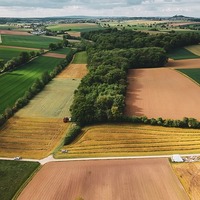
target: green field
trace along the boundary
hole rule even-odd
[[[198,129],[165,128],[167,127],[154,126],[131,124],[104,124],[100,125],[89,126],[84,128],[82,133],[72,144],[61,147],[69,151],[66,155],[61,152],[57,152],[56,155],[57,158],[68,158],[91,157],[121,156],[163,155],[180,154],[199,153],[200,145],[199,141],[200,139],[200,130]]]
[[[0,113],[1,113],[8,107],[9,107],[13,106],[16,100],[24,95],[25,91],[31,86],[36,79],[36,78],[40,78],[43,72],[47,71],[51,71],[59,64],[62,59],[57,58],[45,57],[42,56],[35,59],[31,62],[12,72],[5,73],[0,76],[0,105]]]
[[[19,161],[21,162],[15,161],[7,161],[1,160],[0,163],[0,199],[3,200],[9,200],[13,198],[13,197],[20,188],[24,183],[39,166],[39,163],[35,162],[29,162]]]
[[[80,52],[76,53],[76,54],[72,62],[74,64],[87,64],[87,54],[85,50],[84,52]]]
[[[179,71],[183,73],[189,77],[194,80],[199,84],[200,84],[200,68],[195,68],[193,69],[176,69]]]
[[[14,57],[15,57],[19,56],[21,52],[30,52],[31,50],[20,49],[10,48],[5,48],[0,46],[0,59],[1,59],[5,60],[3,61],[6,62]]]
[[[28,36],[10,35],[2,35],[2,45],[11,46],[27,47],[30,48],[36,48],[40,49],[41,48],[48,49],[50,43],[55,43],[60,42],[60,39],[50,38],[38,36]]]
[[[72,31],[83,32],[95,30],[103,29],[102,27],[96,24],[82,23],[77,23],[75,24],[62,24],[52,25],[48,27],[46,27],[50,30],[55,31],[68,30]]]
[[[190,51],[184,48],[179,48],[177,49],[176,49],[172,51],[167,54],[168,57],[174,59],[174,60],[189,59],[200,58],[200,56],[196,55]]]

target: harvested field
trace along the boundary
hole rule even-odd
[[[47,156],[56,148],[60,141],[64,136],[67,129],[69,125],[69,123],[66,124],[62,122],[62,119],[38,118],[29,118],[31,117],[25,118],[13,117],[1,128],[0,135],[0,157],[10,157],[21,156],[27,158],[42,158]]]
[[[196,163],[184,163],[172,164],[172,166],[179,179],[189,196],[191,200],[199,200],[200,198],[200,163],[198,162]]]
[[[167,159],[136,159],[134,160],[84,161],[70,162],[58,162],[49,163],[42,167],[42,168],[27,186],[18,198],[18,200],[28,200],[26,199],[36,200],[41,199],[50,200],[54,199],[65,200],[85,199],[90,200],[100,200],[104,199],[109,200],[118,199],[137,200],[189,200],[182,186],[175,175],[173,173]]]
[[[200,56],[200,45],[191,45],[193,46],[188,46],[184,48],[186,49],[199,56]]]
[[[47,57],[60,58],[65,59],[66,57],[66,55],[57,53],[52,53],[48,52],[50,53],[43,54],[43,56]]]
[[[68,150],[68,154],[63,154],[61,151],[56,154],[56,158],[69,158],[92,157],[122,156],[163,155],[169,155],[178,153],[183,154],[195,153],[199,153],[200,145],[200,130],[194,129],[168,128],[156,126],[139,125],[133,124],[110,125],[102,124],[103,125],[90,126],[84,128],[82,133],[72,144],[61,147]]]
[[[192,81],[176,71],[171,69],[161,68],[155,69],[142,69],[130,70],[128,76],[128,80],[129,84],[127,89],[125,114],[129,116],[141,116],[145,115],[149,118],[156,118],[161,117],[165,119],[181,119],[184,117],[192,117],[200,120],[200,114],[198,108],[200,104],[200,87],[193,82]]]
[[[166,67],[175,68],[175,69],[190,68],[200,68],[200,59],[191,59],[179,60],[175,60],[169,59],[169,61]]]
[[[67,31],[68,34],[74,37],[80,37],[81,36],[80,32],[69,31],[68,33]]]
[[[78,86],[80,82],[80,80],[76,80],[59,78],[55,78],[47,85],[46,86],[43,91],[36,96],[31,101],[28,105],[16,113],[16,116],[23,117],[35,117],[56,118],[62,118],[65,116],[70,116],[70,112],[69,109],[73,100],[73,97],[74,91]]]
[[[0,34],[9,35],[19,35],[23,36],[32,35],[30,33],[22,31],[10,30],[0,30]]]
[[[66,70],[64,70],[56,77],[61,78],[67,78],[80,79],[84,77],[88,72],[87,67],[86,68],[87,64],[70,64],[69,66],[64,69]]]

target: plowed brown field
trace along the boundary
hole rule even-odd
[[[49,57],[60,58],[64,58],[62,59],[66,58],[66,55],[65,54],[53,53],[45,53],[47,54],[43,54],[43,56]]]
[[[75,78],[79,79],[83,78],[88,72],[86,65],[87,64],[71,64],[56,77],[58,78],[72,78],[77,79]]]
[[[129,116],[135,115],[140,116],[145,115],[150,118],[156,118],[161,117],[167,119],[181,119],[184,117],[193,117],[200,120],[200,113],[198,109],[200,102],[200,87],[190,80],[181,74],[174,70],[166,68],[159,68],[155,69],[142,69],[130,70],[128,76],[128,80],[129,84],[127,89],[125,114]]]
[[[132,160],[118,160],[86,161],[64,162],[56,162],[45,164],[23,191],[17,200],[36,200],[40,199],[51,200],[55,199],[64,200],[75,200],[81,198],[87,200],[156,200],[189,200],[182,186],[175,175],[173,173],[167,159],[136,159]]]
[[[0,34],[9,35],[21,35],[25,36],[28,35],[32,35],[30,33],[21,31],[7,30],[0,30]]]
[[[175,60],[169,59],[169,61],[167,65],[167,67],[178,69],[185,68],[200,68],[200,59],[191,59],[179,60]]]

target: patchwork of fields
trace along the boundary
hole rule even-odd
[[[168,160],[164,159],[143,159],[141,160],[94,161],[59,163],[50,163],[44,166],[20,195],[19,199],[56,199],[59,190],[59,199],[67,199],[72,200],[79,198],[100,200],[106,196],[109,199],[125,199],[180,200],[188,199],[187,195],[171,170]],[[74,91],[78,86],[82,78],[88,73],[86,52],[79,52],[69,66],[45,87],[44,91],[39,94],[24,108],[19,111],[1,127],[0,138],[0,157],[10,157],[21,156],[25,158],[41,159],[49,155],[59,146],[71,124],[62,122],[63,116],[70,116],[69,108],[72,103]],[[130,70],[128,77],[129,84],[127,92],[125,114],[130,116],[134,115],[158,118],[182,119],[184,117],[193,117],[200,120],[200,114],[197,108],[200,104],[200,90],[199,86],[174,69],[179,70],[199,83],[200,69],[183,69],[187,68],[200,68],[200,45],[196,45],[177,50],[170,55],[172,59],[191,59],[189,60],[170,60],[166,68]],[[199,153],[200,145],[200,130],[190,129],[166,128],[162,127],[127,124],[114,125],[104,124],[84,128],[82,133],[72,144],[62,147],[69,151],[66,155],[60,152],[55,153],[57,158],[67,158],[145,155],[166,155],[178,153]],[[46,71],[50,72],[68,53],[70,49],[67,48],[48,53],[34,60],[15,71],[0,75],[0,113],[15,103],[41,74]],[[30,51],[42,48],[48,49],[49,43],[58,43],[60,39],[36,36],[32,36],[25,32],[0,30],[0,35],[2,39],[2,45],[0,45],[0,55],[5,61],[25,50]],[[192,200],[199,198],[199,165],[190,163],[172,166]],[[80,32],[102,29],[97,24],[60,24],[48,28],[55,31],[71,29],[71,33],[80,36]],[[2,173],[0,162],[0,176],[4,177],[4,170]],[[3,188],[0,183],[0,192]],[[22,182],[29,176],[27,174]]]
[[[18,200],[25,200],[30,199],[34,200],[43,199],[53,199],[57,198],[63,200],[88,199],[98,200],[107,199],[105,200],[118,199],[159,200],[189,200],[177,178],[173,173],[167,159],[137,159],[133,160],[91,161],[61,162],[57,163],[55,162],[46,164],[36,175],[19,196]]]

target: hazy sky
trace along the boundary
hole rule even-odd
[[[200,17],[200,0],[137,0],[0,0],[0,17],[35,17],[58,16],[80,15],[95,16],[136,16],[140,17],[145,16],[165,16],[182,15],[196,17]]]

